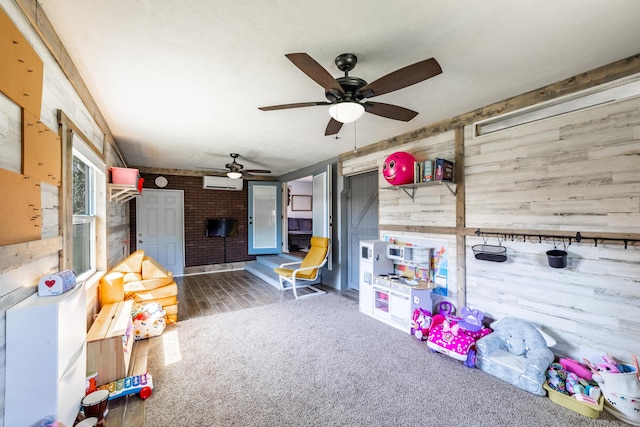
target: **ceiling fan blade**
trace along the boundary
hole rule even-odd
[[[269,170],[261,169],[247,169],[246,172],[254,174],[256,173],[265,174],[269,174],[273,173]]]
[[[326,128],[325,132],[325,136],[333,135],[338,133],[343,125],[344,124],[340,122],[332,118],[331,118]]]
[[[259,110],[267,111],[296,108],[315,106],[330,105],[332,103],[324,101],[319,102],[308,102],[288,104],[277,105],[264,107],[259,107]]]
[[[365,102],[363,105],[366,112],[383,117],[396,120],[408,122],[416,116],[418,112],[402,107],[390,104],[375,102]]]
[[[443,72],[439,64],[434,58],[430,58],[397,70],[378,79],[370,83],[359,90],[359,94],[364,98],[369,98],[401,89],[428,79]]]
[[[309,77],[321,86],[326,90],[334,89],[343,94],[344,94],[344,90],[332,75],[310,56],[305,53],[293,53],[284,55]]]

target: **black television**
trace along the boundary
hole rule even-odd
[[[218,219],[208,219],[206,222],[206,237],[234,237],[238,235],[238,220],[231,218],[220,218]]]

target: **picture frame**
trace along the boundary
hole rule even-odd
[[[312,211],[312,196],[300,195],[291,195],[291,211]]]

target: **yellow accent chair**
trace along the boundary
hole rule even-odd
[[[310,247],[308,252],[304,259],[300,261],[285,263],[273,270],[279,275],[281,291],[292,289],[295,298],[327,293],[326,292],[312,285],[320,283],[321,279],[321,268],[327,263],[329,252],[329,239],[324,237],[319,237],[313,236],[310,240]],[[307,288],[315,292],[309,294],[298,296],[297,291],[298,288]]]

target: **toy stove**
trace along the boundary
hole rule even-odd
[[[417,285],[418,281],[410,279],[400,275],[396,274],[381,274],[374,277],[374,285],[380,285],[385,286],[392,290],[409,295],[411,291],[411,289]]]
[[[417,298],[425,301],[429,301],[428,306],[430,308],[430,290],[415,290],[418,282],[396,274],[381,274],[375,276],[373,282],[374,299],[373,310],[373,316],[397,328],[409,333],[412,309],[412,299]]]

